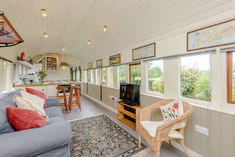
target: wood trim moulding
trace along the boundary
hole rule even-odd
[[[227,60],[227,102],[231,104],[235,104],[235,101],[233,101],[232,96],[232,80],[233,64],[233,52],[231,51],[229,52],[227,52],[227,58],[226,56]]]

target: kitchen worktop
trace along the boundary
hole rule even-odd
[[[40,86],[44,86],[59,85],[74,84],[78,84],[81,82],[75,81],[58,81],[54,82],[42,82],[44,83],[37,82],[28,84],[18,83],[14,84],[14,87],[27,87]]]

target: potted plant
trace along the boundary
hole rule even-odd
[[[37,72],[39,73],[37,74],[39,78],[39,80],[42,84],[43,82],[43,81],[47,75],[45,71],[42,70]]]

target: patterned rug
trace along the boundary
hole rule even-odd
[[[85,119],[73,121],[71,123],[72,129],[71,152],[71,157],[129,157],[134,155],[146,149],[147,147],[143,143],[139,149],[138,144],[138,140],[131,135],[120,127],[109,118],[104,115],[97,116]]]

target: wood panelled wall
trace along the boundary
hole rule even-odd
[[[203,108],[194,106],[194,111],[187,124],[185,135],[186,143],[187,147],[198,154],[204,157],[235,157],[235,116],[232,115],[210,110]],[[114,96],[119,97],[119,90],[107,87],[103,87],[103,98],[102,103],[114,108],[115,105],[113,105],[111,100],[109,97],[110,95]],[[86,84],[82,84],[82,90],[86,95],[86,87],[88,90],[87,95],[95,99],[99,98],[100,94],[99,86],[95,85],[88,85],[88,89]],[[145,95],[141,95],[141,105],[146,106],[152,104],[160,99],[153,97]],[[205,127],[209,129],[209,135],[207,136],[199,133],[195,131],[195,125],[199,125]],[[154,119],[160,119],[161,115],[160,111],[155,111],[157,112],[152,113]]]

